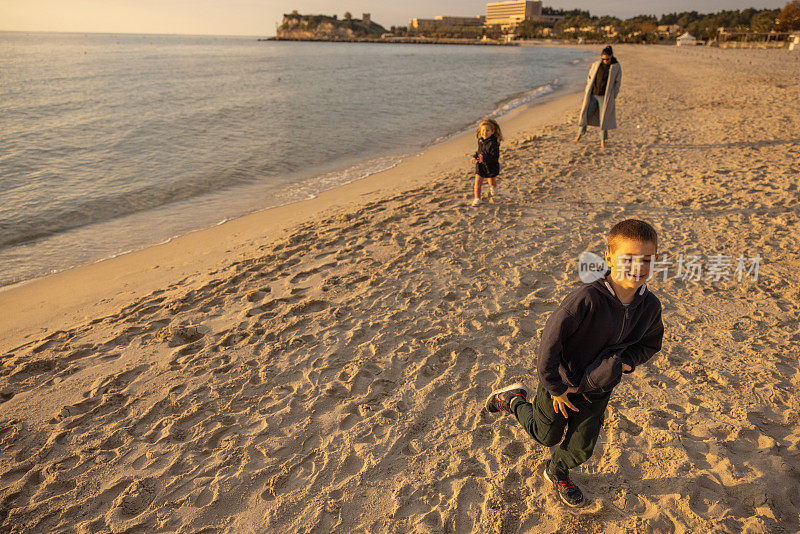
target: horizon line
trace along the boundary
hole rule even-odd
[[[256,38],[275,37],[274,35],[238,34],[220,34],[188,33],[167,33],[145,32],[125,32],[103,31],[76,31],[72,30],[68,31],[60,30],[10,30],[0,28],[0,33],[40,33],[63,34],[81,34],[104,35],[139,35],[162,36],[185,36],[208,37],[252,37]]]

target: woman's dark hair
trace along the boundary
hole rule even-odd
[[[602,50],[601,55],[606,55],[610,57],[613,57],[613,50],[611,46],[609,46],[611,45],[607,46]]]

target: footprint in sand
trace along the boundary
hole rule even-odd
[[[8,378],[8,382],[17,382],[22,381],[31,377],[51,372],[57,368],[57,362],[53,359],[45,359],[43,360],[30,361],[22,365],[12,374]]]
[[[178,326],[169,327],[162,330],[156,335],[156,339],[160,341],[166,341],[169,347],[175,347],[191,343],[198,340],[211,333],[210,328],[200,325],[176,325]]]
[[[145,478],[131,483],[119,496],[114,502],[114,507],[118,509],[124,516],[134,516],[139,514],[146,509],[155,498],[158,492],[158,482],[152,478]]]

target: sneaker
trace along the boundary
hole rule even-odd
[[[489,192],[492,197],[494,197],[496,195],[496,191],[495,188],[490,186],[489,188]]]
[[[495,391],[487,398],[485,406],[486,410],[491,413],[504,412],[510,412],[510,402],[513,398],[518,397],[527,402],[528,390],[522,383],[516,383],[502,389]]]
[[[481,204],[481,199],[477,198],[475,198],[472,203],[472,205],[473,207],[478,206]]]
[[[544,467],[543,472],[544,478],[554,485],[562,502],[571,507],[578,507],[584,505],[584,498],[581,491],[568,477],[561,479],[557,478],[549,472],[550,460],[547,460]]]

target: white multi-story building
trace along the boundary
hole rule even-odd
[[[409,30],[415,30],[420,31],[434,29],[436,26],[437,21],[434,19],[413,18],[409,20]]]
[[[486,25],[506,27],[513,27],[525,20],[541,20],[542,16],[542,1],[518,0],[507,1],[488,3],[486,9]]]
[[[447,27],[479,27],[484,25],[485,16],[466,17],[438,16],[433,19],[412,18],[409,22],[409,29],[422,31],[425,30],[430,30]]]
[[[470,17],[438,16],[434,19],[443,26],[464,27],[483,26],[485,21],[485,17],[481,15],[478,16]]]

